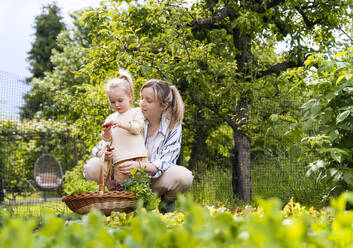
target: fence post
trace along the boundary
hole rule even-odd
[[[4,192],[2,179],[0,176],[0,203],[4,201],[4,196],[5,198]]]
[[[74,136],[73,138],[74,148],[74,152],[76,166],[78,163],[78,158],[77,143],[76,136]]]

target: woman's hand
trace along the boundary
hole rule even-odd
[[[109,161],[107,160],[112,160],[113,156],[113,153],[114,147],[112,147],[110,148],[105,151],[105,155],[104,160]],[[101,157],[102,156],[103,150],[99,150],[101,151],[97,152],[97,157]]]
[[[105,159],[106,161],[114,159],[113,158],[113,153],[114,147],[110,147],[110,149],[109,147],[105,153]]]
[[[139,166],[141,164],[137,161],[128,161],[121,163],[119,166],[119,170],[122,174],[127,175],[131,175],[130,170],[135,169],[136,171]]]
[[[153,164],[148,162],[128,161],[127,161],[120,164],[119,169],[121,172],[122,173],[126,175],[131,175],[130,170],[133,169],[137,170],[139,167],[149,174],[149,175],[153,175],[158,171],[157,167]]]

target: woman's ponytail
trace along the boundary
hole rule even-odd
[[[172,100],[170,104],[171,112],[171,120],[169,128],[171,130],[174,126],[182,123],[184,116],[184,104],[181,96],[177,88],[173,85],[169,87],[171,88],[170,89],[172,94]]]

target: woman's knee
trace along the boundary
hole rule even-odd
[[[191,171],[186,168],[182,166],[176,166],[178,165],[168,168],[158,179],[154,179],[152,182],[152,189],[162,195],[169,192],[179,193],[183,193],[187,191],[191,186],[192,185],[193,177]]]
[[[192,172],[185,167],[181,166],[175,166],[175,167],[172,174],[173,175],[174,183],[180,186],[180,190],[183,193],[188,190],[191,186],[192,185],[193,177]]]
[[[100,160],[98,157],[94,157],[94,158],[89,159],[84,166],[83,176],[88,180],[99,182],[100,168]]]

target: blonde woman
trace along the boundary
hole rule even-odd
[[[158,194],[164,202],[166,206],[165,212],[170,212],[174,211],[174,202],[178,193],[184,193],[191,187],[193,179],[191,171],[184,167],[176,164],[178,158],[180,154],[182,137],[182,122],[184,115],[184,105],[181,97],[176,87],[158,79],[153,79],[148,81],[142,86],[140,94],[140,109],[145,119],[144,138],[144,142],[148,152],[148,161],[126,161],[120,164],[119,169],[122,174],[130,175],[130,169],[145,168],[151,179],[151,189]],[[99,143],[93,152],[97,154],[101,148]],[[111,158],[111,152],[106,152],[106,159]]]

